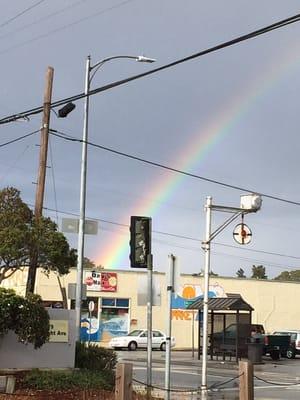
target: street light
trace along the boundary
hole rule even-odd
[[[203,332],[202,355],[202,370],[201,391],[204,398],[206,398],[207,390],[207,364],[208,342],[208,298],[209,286],[210,264],[210,245],[213,239],[227,227],[231,223],[239,217],[249,213],[257,212],[261,208],[262,200],[260,195],[256,194],[241,195],[240,208],[216,205],[212,205],[212,197],[208,195],[205,206],[206,216],[206,226],[205,241],[202,242],[203,248],[205,252],[204,285],[203,308]],[[232,214],[223,224],[218,227],[215,231],[211,232],[212,210],[230,213]]]
[[[84,245],[84,227],[86,203],[86,185],[87,163],[87,152],[88,130],[89,106],[89,99],[90,85],[93,78],[100,67],[107,62],[116,59],[132,59],[138,62],[142,62],[151,63],[156,61],[155,59],[149,58],[142,55],[138,56],[122,55],[115,56],[112,56],[101,60],[92,66],[91,65],[91,57],[88,55],[86,62],[85,85],[84,123],[83,128],[82,148],[81,167],[80,194],[80,211],[78,237],[78,250],[76,296],[75,304],[76,320],[76,338],[79,342],[80,338],[81,314],[81,305],[83,273]]]

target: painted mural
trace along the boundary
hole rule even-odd
[[[172,319],[179,320],[191,320],[195,317],[197,320],[198,316],[198,312],[194,310],[188,310],[187,307],[192,303],[197,300],[203,299],[204,292],[202,286],[198,285],[189,284],[185,284],[180,287],[179,293],[174,293],[172,296]],[[227,297],[223,287],[216,283],[210,285],[208,294],[209,298],[218,297]]]

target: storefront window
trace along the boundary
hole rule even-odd
[[[129,299],[119,298],[102,298],[102,302],[101,306],[102,310],[101,315],[101,322],[102,340],[105,341],[111,340],[110,339],[115,336],[119,336],[127,334],[129,330]]]

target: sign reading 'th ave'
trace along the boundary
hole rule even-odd
[[[68,338],[69,334],[68,329],[68,320],[51,320],[49,321],[50,325],[50,335],[49,342],[68,342]]]

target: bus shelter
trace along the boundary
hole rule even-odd
[[[243,356],[247,356],[247,340],[251,335],[251,323],[253,307],[246,302],[239,294],[232,294],[228,293],[227,297],[209,298],[208,305],[209,313],[208,318],[209,350],[210,358],[222,356],[225,361],[226,356],[235,358],[237,362]],[[189,309],[198,310],[198,359],[200,359],[203,333],[202,329],[203,313],[203,299],[198,299],[187,307]]]

